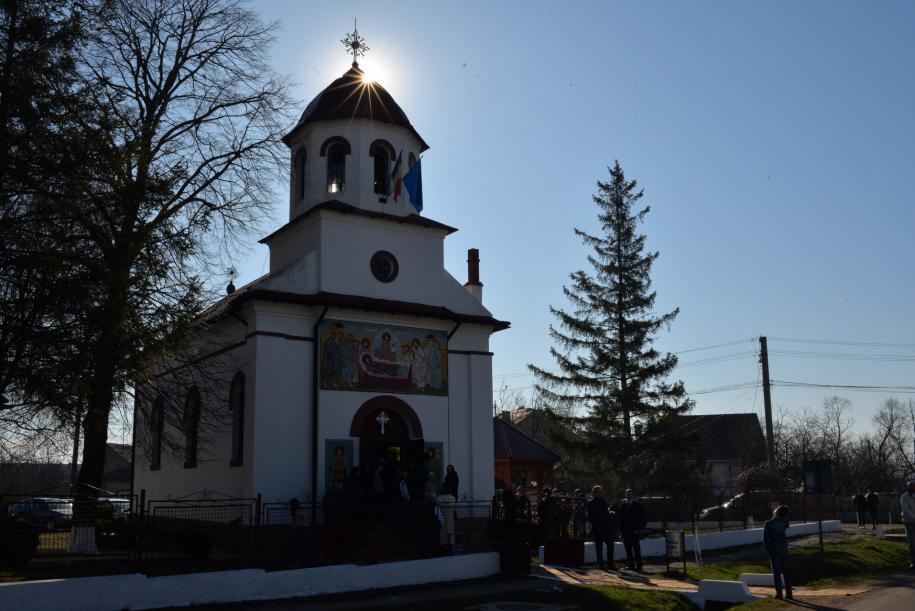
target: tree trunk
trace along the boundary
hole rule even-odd
[[[98,330],[96,344],[91,347],[92,356],[86,410],[83,420],[83,459],[78,476],[71,537],[70,553],[97,554],[95,547],[95,523],[98,512],[98,496],[104,474],[109,417],[114,397],[114,382],[116,378],[120,352],[120,340],[126,317],[128,269],[121,267],[109,276],[106,305],[98,318]]]

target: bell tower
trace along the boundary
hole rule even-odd
[[[410,171],[428,146],[391,95],[381,84],[367,80],[357,61],[368,49],[363,38],[355,29],[341,41],[353,57],[352,67],[317,95],[306,108],[295,127],[283,138],[290,150],[290,179],[289,218],[290,222],[315,206],[329,202],[338,202],[370,212],[378,212],[401,216],[416,214],[422,209],[421,196],[411,197],[403,183],[404,176],[414,186],[419,167],[411,176]]]

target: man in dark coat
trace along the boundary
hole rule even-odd
[[[625,493],[627,499],[620,504],[619,513],[620,527],[627,558],[627,569],[641,572],[643,568],[639,540],[639,533],[646,525],[643,508],[636,498],[632,489],[627,489]]]
[[[595,546],[599,569],[617,570],[614,563],[614,548],[615,530],[612,516],[606,501],[603,497],[603,488],[599,485],[595,485],[592,490],[594,496],[587,504],[587,510],[588,518],[591,524],[591,531]],[[607,547],[607,565],[604,564],[603,549],[605,543]]]
[[[857,515],[857,524],[859,528],[865,528],[865,514],[867,507],[867,502],[863,492],[858,492],[852,499]]]
[[[790,510],[787,506],[781,505],[774,511],[772,519],[765,522],[763,532],[763,546],[770,558],[777,599],[782,599],[782,582],[784,582],[785,595],[788,600],[793,600],[793,595],[788,562],[788,547],[786,531],[789,527],[788,516]]]
[[[872,528],[876,529],[879,522],[878,516],[879,510],[879,497],[873,490],[869,490],[866,496],[867,506],[868,510],[871,515],[872,523]]]

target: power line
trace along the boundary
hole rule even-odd
[[[803,388],[839,389],[850,391],[879,392],[890,392],[904,394],[915,394],[915,386],[887,386],[849,385],[827,384],[823,384],[807,382],[772,380],[772,384],[785,387]]]
[[[769,354],[773,354],[793,358],[817,358],[833,360],[855,360],[872,361],[895,362],[910,362],[915,361],[915,355],[891,354],[842,353],[819,352],[805,351],[777,350],[771,350]]]
[[[746,351],[744,352],[732,353],[724,355],[715,356],[677,364],[678,368],[692,367],[693,366],[723,362],[745,358],[749,356],[754,356],[758,353],[754,351]]]
[[[673,352],[673,354],[678,355],[698,351],[730,346],[750,342],[755,342],[757,338],[747,338],[718,344],[694,348]]]
[[[699,395],[706,394],[751,388],[758,385],[758,381],[748,381],[750,382],[745,382],[703,389],[692,391],[688,391],[688,395]]]
[[[825,344],[836,345],[881,347],[915,348],[915,343],[874,342],[872,341],[852,341],[830,340],[801,339],[795,338],[773,337],[769,337],[769,341],[776,341],[798,343]]]

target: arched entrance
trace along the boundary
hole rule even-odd
[[[351,423],[350,436],[359,438],[359,463],[363,469],[376,467],[380,462],[397,463],[405,467],[422,459],[423,449],[423,433],[421,423],[414,410],[404,400],[391,396],[380,396],[365,402],[354,415]]]

